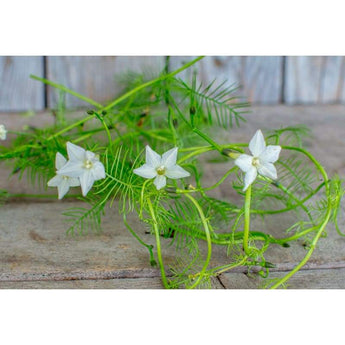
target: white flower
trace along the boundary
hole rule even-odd
[[[281,147],[277,145],[269,145],[266,147],[265,141],[261,130],[257,130],[257,131],[251,140],[249,144],[249,149],[253,156],[242,154],[235,160],[235,164],[245,173],[244,184],[244,191],[253,183],[256,178],[258,173],[263,176],[270,178],[274,180],[277,179],[277,172],[275,167],[273,164],[278,160],[281,149]]]
[[[154,183],[158,191],[166,185],[166,177],[173,179],[177,179],[186,177],[190,176],[189,172],[188,172],[178,165],[176,164],[178,148],[174,148],[166,152],[161,156],[154,151],[148,146],[146,146],[146,163],[142,166],[134,170],[133,172],[138,175],[145,178],[155,178]]]
[[[67,192],[68,192],[70,187],[75,187],[80,185],[79,179],[62,175],[56,175],[56,176],[49,180],[48,182],[48,186],[53,187],[57,187],[58,189],[58,199],[62,199]],[[57,152],[55,161],[55,165],[57,170],[63,167],[67,161],[63,155],[58,152]]]
[[[105,170],[103,164],[99,161],[99,157],[91,151],[87,151],[84,149],[70,142],[67,142],[67,150],[69,159],[67,163],[61,168],[57,172],[58,175],[62,175],[70,177],[79,178],[83,196],[86,196],[90,189],[92,188],[94,181],[105,178]]]
[[[0,139],[2,140],[6,140],[7,131],[4,125],[1,124],[0,127]]]

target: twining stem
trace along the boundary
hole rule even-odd
[[[174,76],[179,73],[188,68],[203,58],[205,56],[201,56],[187,63],[180,68],[172,72],[167,74],[163,74],[163,75],[153,80],[147,82],[133,89],[115,100],[102,109],[102,110],[106,110],[110,109],[125,99],[129,97],[135,93],[141,90],[158,82],[163,81],[169,78]]]
[[[297,272],[304,266],[311,256],[315,248],[317,243],[323,232],[331,216],[332,210],[332,204],[330,198],[330,191],[329,182],[327,174],[324,169],[316,159],[308,152],[303,149],[295,147],[284,146],[281,148],[297,151],[305,155],[313,162],[316,167],[320,172],[324,179],[325,183],[326,192],[328,203],[326,216],[322,223],[320,224],[319,229],[316,234],[305,257],[301,260],[299,264],[295,266],[293,270],[292,270],[281,279],[273,285],[272,284],[271,289],[275,289],[283,284],[293,275]]]
[[[147,202],[151,217],[153,222],[153,226],[155,234],[156,243],[157,249],[157,255],[161,273],[162,281],[165,288],[169,288],[170,287],[167,280],[163,263],[161,251],[160,238],[160,233],[159,231],[157,222],[153,208],[150,198],[147,198]]]
[[[124,214],[123,212],[123,220],[126,227],[130,232],[139,242],[141,244],[147,248],[149,252],[150,258],[150,262],[151,266],[156,266],[156,262],[154,258],[153,250],[153,246],[146,243],[139,237],[131,227],[127,221],[125,212]]]
[[[251,252],[249,248],[248,243],[250,227],[250,214],[251,194],[251,186],[250,184],[246,191],[245,195],[244,216],[244,229],[243,242],[243,246],[245,253],[249,256]]]
[[[55,88],[63,91],[70,94],[75,97],[80,99],[88,103],[89,104],[93,105],[98,108],[102,108],[104,106],[103,105],[91,99],[72,90],[68,88],[61,84],[56,83],[44,78],[39,77],[34,75],[30,75],[30,78],[42,82]]]
[[[111,135],[109,129],[102,116],[96,112],[94,112],[94,113],[99,120],[102,124],[107,134],[109,145],[110,148],[112,145],[112,140]]]
[[[211,239],[210,230],[208,222],[205,217],[204,213],[198,202],[191,196],[191,195],[187,194],[185,196],[193,203],[197,210],[199,214],[202,223],[205,230],[205,232],[207,243],[208,250],[207,257],[205,261],[204,265],[201,271],[199,272],[198,277],[194,284],[190,287],[192,289],[198,285],[204,275],[205,272],[209,264],[211,258],[212,250],[212,244]]]

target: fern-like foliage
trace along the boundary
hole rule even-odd
[[[242,114],[247,113],[249,104],[246,102],[240,102],[234,94],[239,88],[233,85],[226,86],[226,82],[221,83],[217,86],[215,86],[215,80],[205,86],[201,82],[197,86],[196,77],[194,77],[191,85],[180,79],[174,79],[174,91],[176,91],[182,95],[181,103],[187,101],[193,125],[212,125],[216,124],[221,127],[226,128],[232,128],[235,122],[238,127],[241,121],[246,122]]]

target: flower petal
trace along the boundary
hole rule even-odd
[[[94,182],[93,176],[91,170],[85,170],[84,174],[82,174],[79,178],[83,196],[86,196],[89,191],[92,187]]]
[[[171,168],[166,169],[165,176],[172,179],[177,179],[186,177],[190,176],[190,173],[178,165],[174,164],[176,165],[169,167]]]
[[[252,168],[247,171],[244,178],[244,186],[243,191],[246,191],[250,184],[251,185],[253,183],[257,176],[257,170],[253,165]]]
[[[68,179],[62,179],[60,185],[58,187],[58,199],[60,199],[60,201],[69,190],[70,187]]]
[[[277,172],[275,166],[271,163],[263,163],[265,164],[261,164],[258,168],[258,171],[260,175],[273,179],[277,179]]]
[[[71,177],[79,177],[83,174],[85,170],[83,167],[83,163],[81,161],[77,161],[73,160],[75,161],[68,161],[61,169],[57,170],[57,174],[59,175],[63,175]]]
[[[245,154],[241,154],[234,162],[234,164],[238,166],[242,171],[246,172],[252,168],[253,167],[252,163],[253,157],[249,155]]]
[[[61,168],[65,165],[67,161],[65,157],[59,152],[57,152],[56,155],[55,161],[55,165],[56,169],[60,169]]]
[[[159,190],[164,187],[165,187],[166,183],[166,177],[163,175],[157,175],[157,176],[154,181],[154,185],[156,186],[157,190]]]
[[[104,179],[105,177],[105,170],[104,166],[101,162],[97,161],[93,163],[93,168],[91,169],[93,176],[93,177],[95,181],[100,179]]]
[[[281,152],[281,146],[277,145],[268,145],[264,151],[260,154],[259,159],[264,163],[274,163],[278,160],[280,152]]]
[[[260,129],[258,130],[257,130],[255,134],[249,143],[249,149],[253,156],[256,157],[257,157],[265,150],[266,146],[265,142],[264,137]]]
[[[147,145],[146,148],[146,163],[154,168],[158,168],[161,164],[161,156],[157,153],[154,151]]]
[[[74,178],[70,177],[69,176],[68,181],[70,187],[75,187],[80,186],[80,182],[79,178]]]
[[[134,173],[142,177],[147,178],[153,178],[157,176],[157,172],[156,171],[151,165],[145,164],[144,165],[138,168],[133,170],[133,174]]]
[[[51,179],[48,181],[47,185],[50,187],[55,187],[59,186],[63,178],[61,177],[63,176],[57,175],[55,176]]]
[[[70,142],[67,142],[67,150],[69,159],[72,160],[84,161],[85,157],[85,150],[79,146],[76,145]]]
[[[174,148],[164,153],[162,156],[161,164],[167,168],[168,169],[171,167],[175,166],[176,164],[178,149],[177,147]]]
[[[84,159],[89,160],[96,161],[94,160],[98,161],[100,159],[96,158],[96,154],[90,151],[85,151],[85,154]]]

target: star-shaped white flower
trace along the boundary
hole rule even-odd
[[[174,148],[166,152],[161,156],[150,148],[149,146],[146,146],[146,163],[142,166],[134,170],[133,172],[138,175],[145,178],[155,178],[154,183],[158,191],[166,185],[166,178],[177,179],[186,177],[190,176],[190,173],[183,169],[183,168],[176,164],[178,148]]]
[[[103,165],[99,160],[99,156],[90,151],[86,151],[86,150],[70,142],[67,142],[67,151],[69,159],[67,163],[61,168],[57,172],[58,175],[62,175],[70,177],[79,178],[83,196],[86,196],[90,189],[92,188],[94,181],[105,178],[105,169]]]
[[[249,149],[252,154],[252,156],[246,154],[242,154],[235,160],[235,164],[245,173],[244,182],[244,191],[253,183],[256,178],[258,173],[263,176],[270,178],[274,180],[277,179],[277,172],[275,167],[273,164],[278,160],[281,149],[280,145],[270,145],[266,146],[264,138],[261,130],[257,130],[257,131],[251,140],[249,144]]]
[[[0,139],[2,140],[6,140],[7,131],[4,125],[1,124],[0,127]]]
[[[68,192],[70,187],[75,187],[80,185],[80,183],[79,179],[67,176],[61,175],[56,175],[56,176],[49,180],[48,182],[48,186],[53,187],[57,187],[58,191],[58,199],[62,199],[67,192]],[[63,155],[58,152],[57,152],[55,160],[55,165],[57,170],[62,168],[66,163],[67,161]]]

